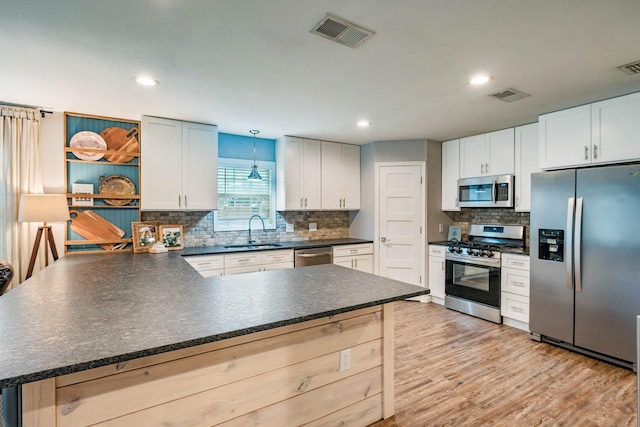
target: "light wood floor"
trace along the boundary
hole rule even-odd
[[[433,303],[403,302],[396,303],[395,312],[396,353],[395,358],[396,416],[373,425],[377,427],[458,426],[604,426],[608,427],[636,426],[636,375],[631,371],[559,348],[530,340],[528,333],[508,326],[498,325],[446,309]]]

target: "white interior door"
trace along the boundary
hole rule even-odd
[[[394,163],[378,163],[376,170],[378,190],[376,195],[377,217],[377,229],[376,242],[379,248],[375,252],[378,256],[378,274],[390,278],[420,286],[425,286],[424,271],[424,258],[425,243],[424,239],[425,219],[424,188],[423,179],[425,166],[423,162],[409,162],[404,164]]]

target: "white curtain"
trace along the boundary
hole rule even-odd
[[[40,116],[38,110],[0,105],[0,153],[1,157],[0,172],[0,229],[2,241],[0,243],[0,258],[8,261],[14,267],[14,278],[12,282],[12,288],[21,282],[26,274],[31,250],[34,243],[37,224],[31,225],[17,222],[20,193],[43,193],[43,189],[40,160]],[[43,266],[36,264],[35,272]],[[43,259],[39,255],[38,260]]]

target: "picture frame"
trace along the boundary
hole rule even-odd
[[[79,183],[72,183],[72,193],[77,194],[85,194],[92,195],[94,190],[93,184]],[[94,206],[94,199],[91,197],[84,197],[78,196],[72,198],[72,206]]]
[[[132,222],[131,225],[132,229],[133,251],[135,253],[140,253],[149,252],[149,250],[158,240],[158,236],[159,222],[154,222],[144,221],[142,222]]]
[[[182,225],[176,224],[162,224],[159,229],[158,240],[162,242],[168,250],[179,250],[184,248],[184,236],[183,229]]]

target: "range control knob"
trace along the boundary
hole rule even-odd
[[[488,258],[492,258],[494,256],[493,252],[489,250],[485,250],[482,255],[488,257]]]

